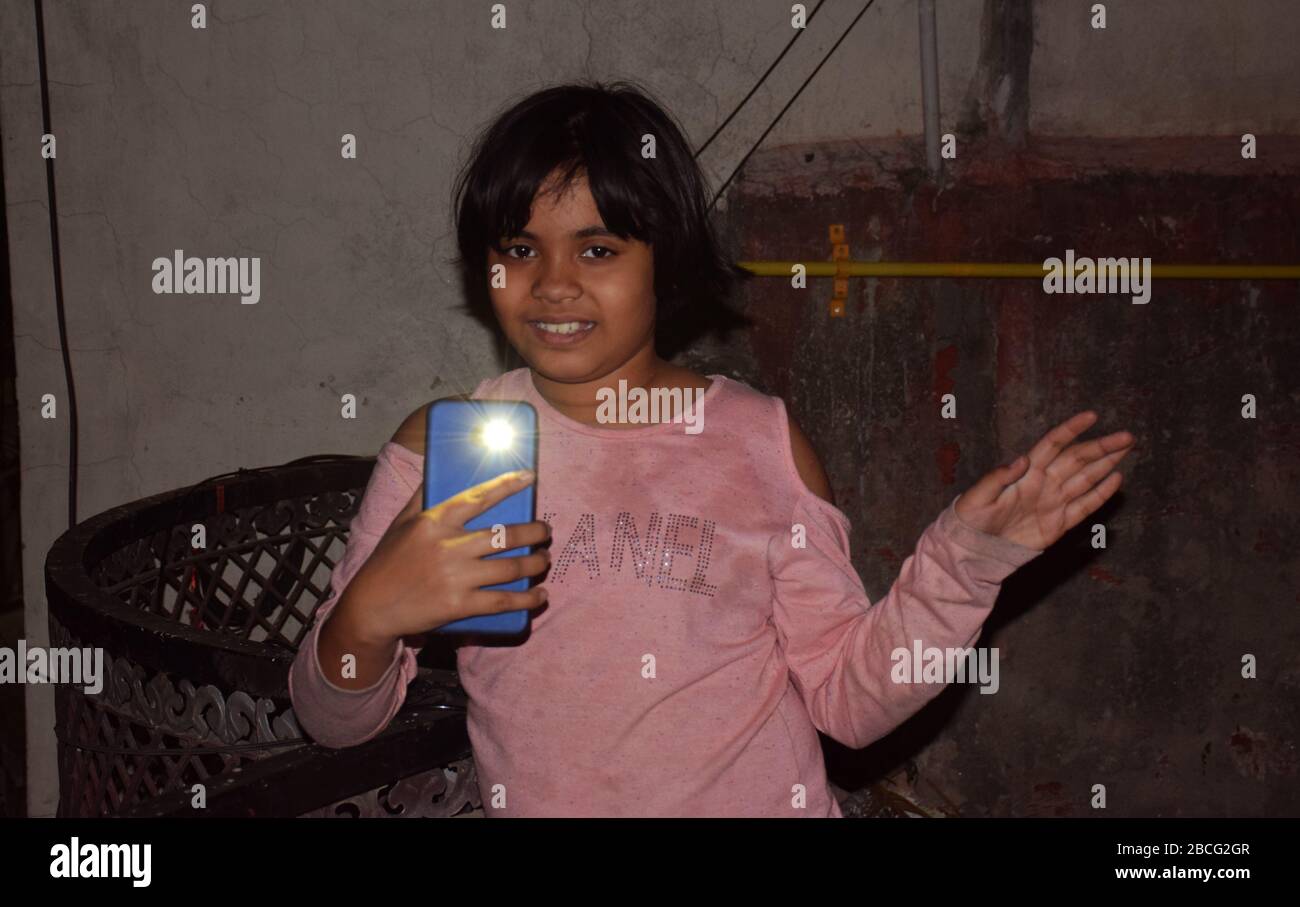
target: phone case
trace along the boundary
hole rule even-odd
[[[472,400],[438,400],[428,409],[425,469],[424,508],[430,508],[463,491],[506,472],[522,469],[538,470],[537,415],[533,406],[524,401]],[[502,524],[526,523],[535,520],[537,478],[532,483],[465,523],[465,529],[471,531]],[[518,634],[528,627],[529,611],[519,610],[459,619],[435,629],[439,633]],[[531,576],[482,588],[523,591],[530,587]],[[518,557],[532,552],[533,545],[490,553],[485,558]],[[508,445],[499,430],[508,425],[511,435]]]

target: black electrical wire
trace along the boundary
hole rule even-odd
[[[803,91],[869,8],[874,4],[875,0],[868,0],[862,9],[850,23],[843,33],[801,85],[775,118],[733,170],[716,194],[709,206],[710,211],[736,175],[779,121],[798,98]]]
[[[57,317],[65,377],[68,391],[69,440],[68,511],[68,527],[72,528],[77,522],[78,419],[74,378],[70,361],[65,312],[54,171],[54,156],[45,158],[51,244]],[[42,0],[34,0],[38,54],[38,66],[44,135],[52,135]]]
[[[51,244],[57,317],[66,384],[68,388],[69,438],[68,512],[68,525],[71,529],[77,521],[78,421],[74,375],[71,366],[66,324],[54,170],[54,158],[46,158],[47,195],[50,218]],[[38,47],[38,65],[44,135],[52,135],[46,57],[43,0],[34,0],[34,6]],[[261,472],[268,472],[291,466],[313,463],[352,461],[368,458],[356,456],[327,454],[304,457],[274,466],[243,469],[211,476],[193,484],[186,491],[191,491],[222,479],[240,477]]]
[[[728,117],[717,127],[713,133],[692,156],[698,158],[739,112],[781,61],[793,45],[806,31],[806,26],[810,25],[823,4],[826,0],[820,0],[805,22],[805,28],[797,29],[794,36],[745,96],[736,106]]]

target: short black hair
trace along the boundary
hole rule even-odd
[[[685,342],[693,325],[727,323],[725,303],[739,281],[753,276],[724,256],[710,220],[707,183],[677,122],[643,87],[628,79],[611,83],[575,82],[549,87],[526,96],[499,114],[477,139],[469,161],[456,180],[453,199],[460,256],[454,261],[461,269],[470,313],[495,325],[488,293],[487,250],[526,227],[534,198],[552,171],[561,170],[557,191],[583,175],[606,227],[621,238],[634,238],[652,245],[656,307],[656,345],[662,348]],[[655,158],[642,157],[644,135],[654,136]]]

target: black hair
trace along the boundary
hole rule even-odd
[[[725,257],[710,221],[707,184],[678,123],[642,87],[627,79],[606,85],[596,82],[562,84],[531,93],[498,115],[476,141],[469,161],[456,180],[453,197],[459,254],[454,263],[461,268],[468,310],[477,318],[496,326],[488,294],[487,250],[526,227],[535,195],[551,173],[559,169],[558,192],[583,175],[606,227],[621,238],[634,238],[652,245],[656,304],[656,345],[663,355],[689,340],[693,330],[703,325],[735,325],[736,317],[724,305],[737,283],[752,276]],[[655,158],[642,157],[645,135],[654,136]]]

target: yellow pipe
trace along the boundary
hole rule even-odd
[[[1029,278],[1040,279],[1048,273],[1043,265],[1015,263],[822,261],[794,262],[790,261],[741,261],[736,264],[760,277],[790,277],[795,264],[803,264],[809,277],[835,277],[841,264],[848,277],[957,277],[980,278]],[[1300,265],[1229,265],[1153,264],[1150,277],[1157,279],[1300,279]],[[1126,265],[1126,259],[1118,259],[1122,266]],[[1082,267],[1076,263],[1076,273]]]

